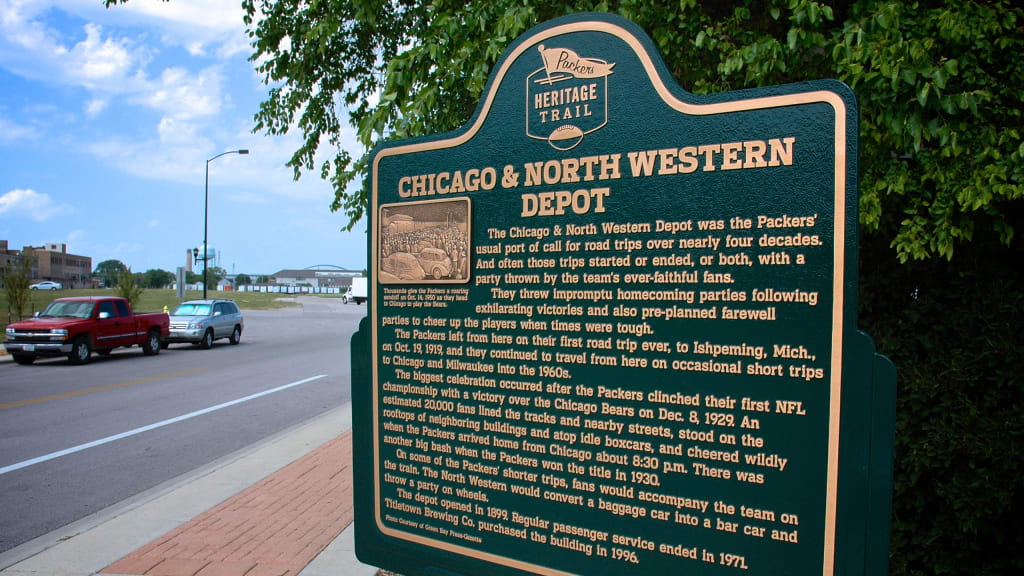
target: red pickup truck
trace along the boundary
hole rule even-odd
[[[66,355],[72,364],[83,364],[88,362],[93,351],[103,355],[109,354],[114,348],[140,345],[145,355],[159,354],[161,343],[169,336],[169,317],[167,313],[133,314],[126,299],[114,297],[72,297],[56,299],[43,311],[31,319],[11,324],[6,329],[5,348],[18,364],[32,364],[36,358]]]

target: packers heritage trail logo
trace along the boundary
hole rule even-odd
[[[527,77],[526,130],[529,137],[548,141],[551,146],[559,150],[570,150],[579,144],[585,135],[600,129],[607,123],[607,80],[615,64],[599,59],[581,57],[572,50],[564,48],[546,48],[542,43],[538,48],[544,65]]]

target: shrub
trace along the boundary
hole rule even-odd
[[[139,286],[133,273],[130,267],[117,273],[117,284],[115,288],[115,293],[129,302],[130,307],[134,310],[142,295],[143,287]]]

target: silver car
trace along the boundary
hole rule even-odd
[[[170,333],[165,343],[178,343],[185,342],[195,344],[205,349],[209,349],[215,340],[227,338],[232,345],[239,344],[244,326],[243,316],[235,302],[228,300],[195,300],[184,302],[178,306],[170,316]]]

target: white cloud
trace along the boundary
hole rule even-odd
[[[52,83],[77,86],[108,93],[120,93],[137,89],[135,75],[150,59],[149,50],[136,39],[105,32],[102,26],[94,23],[85,24],[81,29],[85,36],[83,40],[72,43],[67,34],[48,26],[39,19],[48,7],[41,3],[26,3],[3,10],[0,16],[0,65],[25,78]]]
[[[179,45],[195,56],[202,56],[208,39],[196,39],[181,29],[182,34],[163,33],[164,43],[154,43],[152,35],[144,32],[127,32],[120,28],[107,29],[91,21],[78,28],[64,31],[48,26],[45,21],[46,11],[53,9],[49,2],[0,0],[0,66],[28,79],[54,84],[83,87],[90,92],[92,102],[85,107],[89,115],[95,115],[116,96],[126,96],[133,102],[175,117],[187,118],[217,114],[221,109],[224,98],[223,77],[218,67],[207,67],[195,73],[180,64],[156,71],[155,76],[146,69],[154,57],[169,46]],[[192,23],[207,23],[206,30],[211,39],[234,36],[224,25],[225,9],[217,7],[221,2],[211,2],[209,6],[189,5],[185,10],[193,15]],[[103,17],[105,22],[116,22],[130,7],[119,6],[98,14],[74,0],[63,0],[64,8],[88,20]],[[153,22],[138,22],[140,29],[153,28]],[[143,11],[158,9],[167,3],[158,2]],[[243,28],[239,11],[236,27],[239,33]],[[142,5],[148,2],[131,2],[132,7]],[[78,41],[68,39],[77,32]],[[176,8],[174,14],[178,14],[182,8]]]
[[[56,215],[72,211],[71,206],[64,204],[57,204],[46,194],[42,194],[30,189],[14,189],[0,196],[0,216],[26,218],[39,222],[44,221]]]
[[[128,256],[139,253],[144,247],[138,242],[128,242],[122,241],[113,246],[105,243],[100,243],[94,244],[91,248],[91,253],[94,254],[93,258],[94,266],[99,262],[109,259],[116,259],[120,260],[127,265],[131,267],[131,261]]]
[[[21,125],[11,122],[0,116],[0,144],[11,144],[18,143],[25,140],[34,139],[38,136],[36,129],[28,126]]]
[[[165,117],[161,119],[157,130],[161,144],[181,144],[192,145],[201,140],[196,125],[190,122],[177,118]]]
[[[242,28],[244,13],[239,3],[216,0],[194,0],[187,2],[130,2],[126,5],[118,7],[118,9],[126,8],[134,12],[144,15],[147,20],[157,20],[159,24],[167,30],[184,35],[186,30],[200,30],[211,32],[225,33]]]
[[[0,5],[0,22],[5,34],[4,44],[9,44],[32,51],[44,51],[43,56],[52,56],[67,51],[52,42],[45,27],[39,23],[31,20],[34,15],[31,9],[36,7],[29,3],[16,1]]]
[[[300,133],[296,131],[280,136],[266,136],[249,133],[247,120],[238,121],[237,130],[212,134],[200,120],[165,117],[159,123],[157,138],[140,141],[114,137],[84,145],[84,151],[116,166],[120,170],[143,178],[177,182],[191,186],[202,186],[206,160],[228,150],[249,149],[249,155],[227,154],[209,164],[211,186],[217,188],[223,196],[241,204],[268,205],[282,198],[302,202],[318,210],[325,210],[333,198],[333,187],[319,177],[319,164],[335,151],[326,139],[321,142],[314,170],[304,171],[300,182],[293,181],[293,170],[284,164],[302,142]],[[342,134],[342,142],[354,155],[358,150],[352,131],[345,127]]]
[[[227,59],[241,53],[248,54],[252,51],[251,41],[246,34],[234,34],[230,36],[221,44],[216,53],[219,58],[223,59]]]
[[[261,190],[251,190],[247,189],[233,192],[228,195],[228,199],[235,203],[256,206],[265,206],[272,205],[272,197]]]
[[[129,254],[138,252],[142,246],[137,242],[120,242],[115,246],[114,251],[117,254]]]
[[[98,83],[126,77],[137,62],[130,53],[130,42],[126,39],[102,38],[102,27],[96,24],[90,23],[85,25],[86,39],[76,44],[62,61],[72,78],[76,78],[85,86],[96,87]]]
[[[191,142],[181,136],[174,136],[172,140],[157,140],[133,141],[118,137],[97,141],[83,145],[81,149],[111,164],[123,172],[147,179],[172,181],[193,184],[197,181],[201,182],[203,171],[203,162],[202,149],[211,145],[204,137]]]
[[[191,76],[187,70],[178,67],[165,69],[161,76],[141,98],[146,105],[177,118],[190,118],[213,115],[220,111],[222,98],[221,89],[223,78],[217,68],[208,68],[201,71],[198,76]]]
[[[243,18],[244,13],[239,2],[226,2],[222,0],[200,0],[161,2],[157,1],[133,1],[104,11],[107,19],[138,27],[154,28],[159,31],[162,43],[169,46],[180,46],[193,55],[214,53],[221,58],[226,58],[249,49]],[[91,13],[97,0],[63,0],[67,9],[82,13]]]
[[[66,241],[67,251],[72,254],[83,254],[85,249],[83,240],[86,238],[86,232],[81,229],[76,229],[68,233]]]
[[[106,109],[109,103],[108,101],[104,99],[95,98],[86,103],[85,111],[90,117],[94,117]]]

